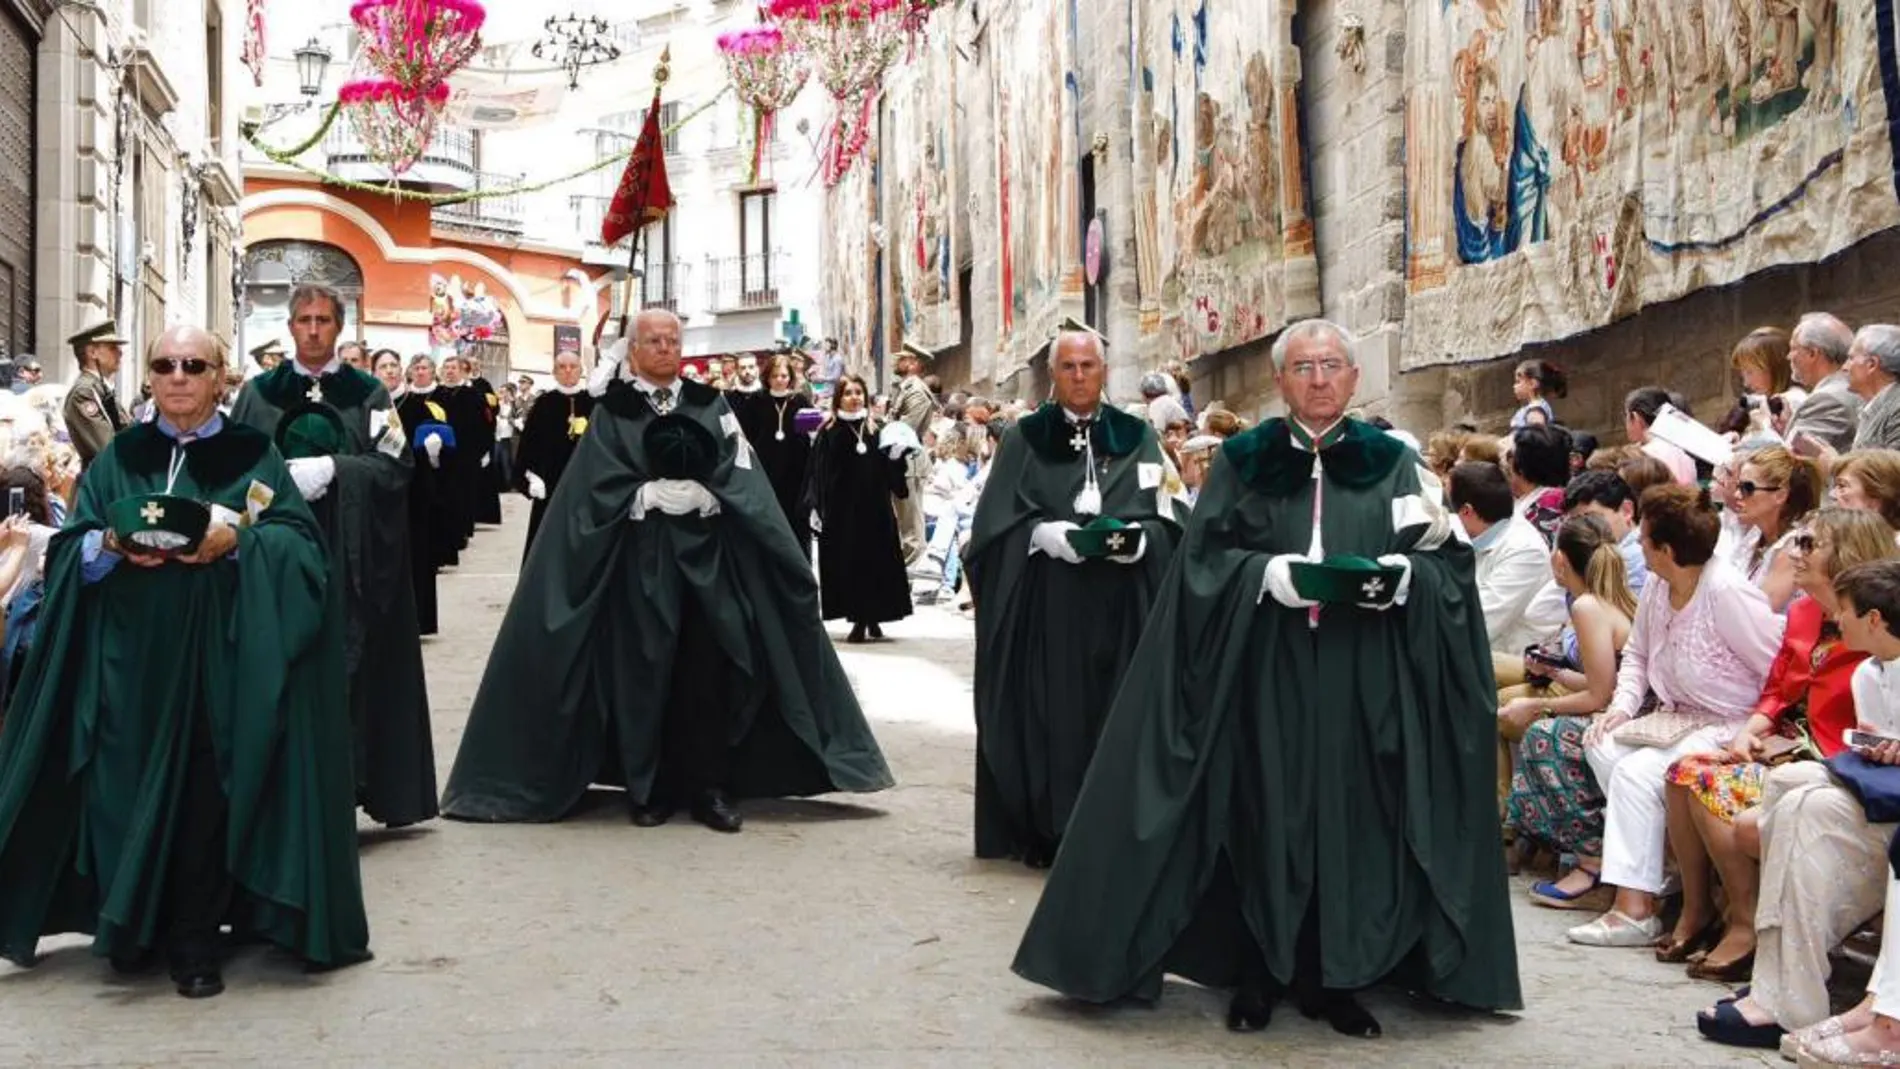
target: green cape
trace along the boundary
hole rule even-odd
[[[318,528],[268,439],[238,424],[190,445],[174,492],[246,514],[246,493],[260,483],[275,494],[252,526],[240,530],[236,557],[201,567],[174,563],[147,570],[122,562],[98,584],[81,583],[82,543],[86,532],[102,529],[105,506],[123,496],[164,490],[171,442],[149,425],[136,425],[119,435],[88,469],[69,521],[47,550],[45,614],[0,739],[0,956],[28,965],[45,933],[94,933],[94,952],[104,957],[158,945],[164,865],[189,750],[190,719],[200,708],[209,719],[229,808],[228,869],[238,888],[230,919],[312,963],[332,967],[366,959],[368,935],[359,876],[342,684],[340,621],[327,602],[328,575]]]
[[[1145,529],[1148,549],[1134,565],[1092,559],[1075,565],[1027,553],[1031,531],[1040,521],[1090,522],[1072,506],[1083,486],[1084,458],[1074,450],[1059,406],[1047,404],[1004,433],[975,512],[965,560],[977,615],[974,699],[978,738],[975,792],[975,850],[980,858],[1019,856],[1030,843],[1059,840],[1092,755],[1097,738],[1181,532],[1170,500],[1164,504],[1166,466],[1156,434],[1147,423],[1104,406],[1093,429],[1103,514]]]
[[[329,550],[344,627],[345,660],[359,802],[374,820],[393,827],[416,823],[436,816],[436,787],[433,748],[408,536],[408,493],[414,462],[407,434],[383,386],[368,374],[346,366],[324,378],[324,403],[337,410],[349,439],[333,459],[336,474],[326,493],[311,505]],[[310,378],[293,371],[288,363],[245,384],[231,418],[274,437],[285,412],[307,404]],[[372,436],[373,412],[384,425]]]
[[[1080,999],[1155,998],[1165,971],[1218,987],[1238,983],[1248,940],[1258,947],[1274,979],[1291,984],[1302,919],[1316,910],[1325,987],[1352,990],[1390,979],[1467,1006],[1506,1010],[1522,1003],[1494,795],[1495,693],[1469,547],[1453,539],[1427,552],[1417,549],[1423,530],[1393,505],[1422,491],[1415,453],[1373,446],[1371,428],[1348,427],[1353,446],[1324,453],[1323,551],[1375,557],[1404,551],[1413,568],[1407,604],[1383,613],[1342,606],[1323,609],[1315,631],[1306,613],[1256,601],[1270,556],[1309,549],[1314,481],[1288,477],[1312,466],[1274,420],[1230,442],[1213,466],[1102,737],[1062,847],[1013,966],[1020,975]]]
[[[737,462],[745,445],[729,409],[716,390],[682,380],[673,415],[690,417],[717,436],[722,453],[706,485],[723,509],[714,517],[650,515],[639,522],[628,518],[637,493],[652,475],[643,432],[656,416],[647,400],[618,380],[604,394],[552,498],[495,643],[442,801],[447,816],[479,821],[553,821],[564,817],[591,784],[611,776],[644,803],[652,787],[683,599],[694,598],[719,637],[736,702],[731,790],[737,796],[784,796],[885,789],[892,779],[820,620],[815,579],[756,460]],[[620,751],[605,753],[609,718]]]

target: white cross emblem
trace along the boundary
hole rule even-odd
[[[1113,552],[1120,552],[1123,548],[1125,544],[1125,538],[1120,532],[1110,534],[1106,540],[1107,548]]]
[[[147,502],[141,509],[140,515],[148,525],[156,525],[165,515],[165,509],[156,502]]]
[[[307,399],[314,403],[321,403],[324,399],[320,381],[313,378],[310,388],[306,395]]]
[[[1084,451],[1088,444],[1087,435],[1087,429],[1079,426],[1070,440],[1070,444],[1075,451],[1080,452]]]
[[[1366,581],[1361,588],[1362,592],[1367,599],[1374,599],[1383,594],[1385,587],[1385,582],[1383,578],[1374,577]]]

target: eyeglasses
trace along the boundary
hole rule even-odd
[[[1792,545],[1803,554],[1811,554],[1819,543],[1813,532],[1804,531],[1796,534],[1792,540]]]
[[[1285,371],[1293,377],[1305,379],[1319,378],[1330,379],[1340,374],[1351,365],[1345,360],[1334,359],[1318,362],[1301,361],[1286,365]]]
[[[186,374],[193,377],[205,375],[213,366],[212,362],[201,358],[191,358],[177,359],[163,357],[152,360],[148,368],[154,375],[162,377],[169,376],[182,367]]]
[[[1783,487],[1758,484],[1751,480],[1743,480],[1736,484],[1737,493],[1743,497],[1750,497],[1757,493],[1772,493],[1781,489]]]

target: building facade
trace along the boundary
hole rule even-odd
[[[110,0],[88,5],[44,4],[37,0],[0,1],[0,159],[7,163],[0,185],[0,339],[15,358],[30,351],[42,361],[47,381],[69,381],[77,371],[63,338],[107,316],[140,346],[169,324],[199,323],[229,342],[234,336],[233,266],[240,187],[236,148],[242,6],[234,0]],[[139,361],[127,360],[122,371],[127,388],[136,385]]]

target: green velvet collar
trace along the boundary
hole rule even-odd
[[[280,410],[286,410],[307,400],[311,382],[310,377],[295,371],[289,359],[276,368],[253,379],[253,386],[265,400]],[[323,401],[340,410],[356,407],[369,398],[380,383],[373,376],[348,365],[342,365],[335,371],[321,376]]]
[[[199,486],[211,489],[225,486],[255,467],[271,445],[269,437],[254,428],[227,418],[218,434],[185,444],[185,468]],[[115,436],[112,445],[121,466],[142,477],[164,474],[169,468],[174,441],[149,423],[138,423]]]
[[[1286,496],[1311,478],[1315,454],[1311,437],[1286,419],[1274,418],[1228,440],[1221,449],[1245,485],[1270,496]],[[1319,446],[1328,478],[1352,489],[1363,489],[1383,479],[1405,455],[1406,445],[1369,424],[1348,418],[1322,436]]]
[[[634,418],[644,411],[651,411],[652,407],[645,394],[625,379],[616,377],[608,385],[599,399],[599,404],[612,414],[627,418]],[[701,406],[710,404],[721,396],[720,391],[704,384],[681,378],[676,383],[680,403]]]
[[[1045,402],[1034,412],[1021,418],[1017,424],[1026,441],[1044,459],[1058,462],[1076,459],[1083,452],[1076,447],[1073,426],[1068,422],[1061,406],[1053,402]],[[1125,456],[1137,450],[1142,443],[1147,422],[1104,403],[1098,409],[1089,431],[1093,448],[1098,455],[1113,457]]]

